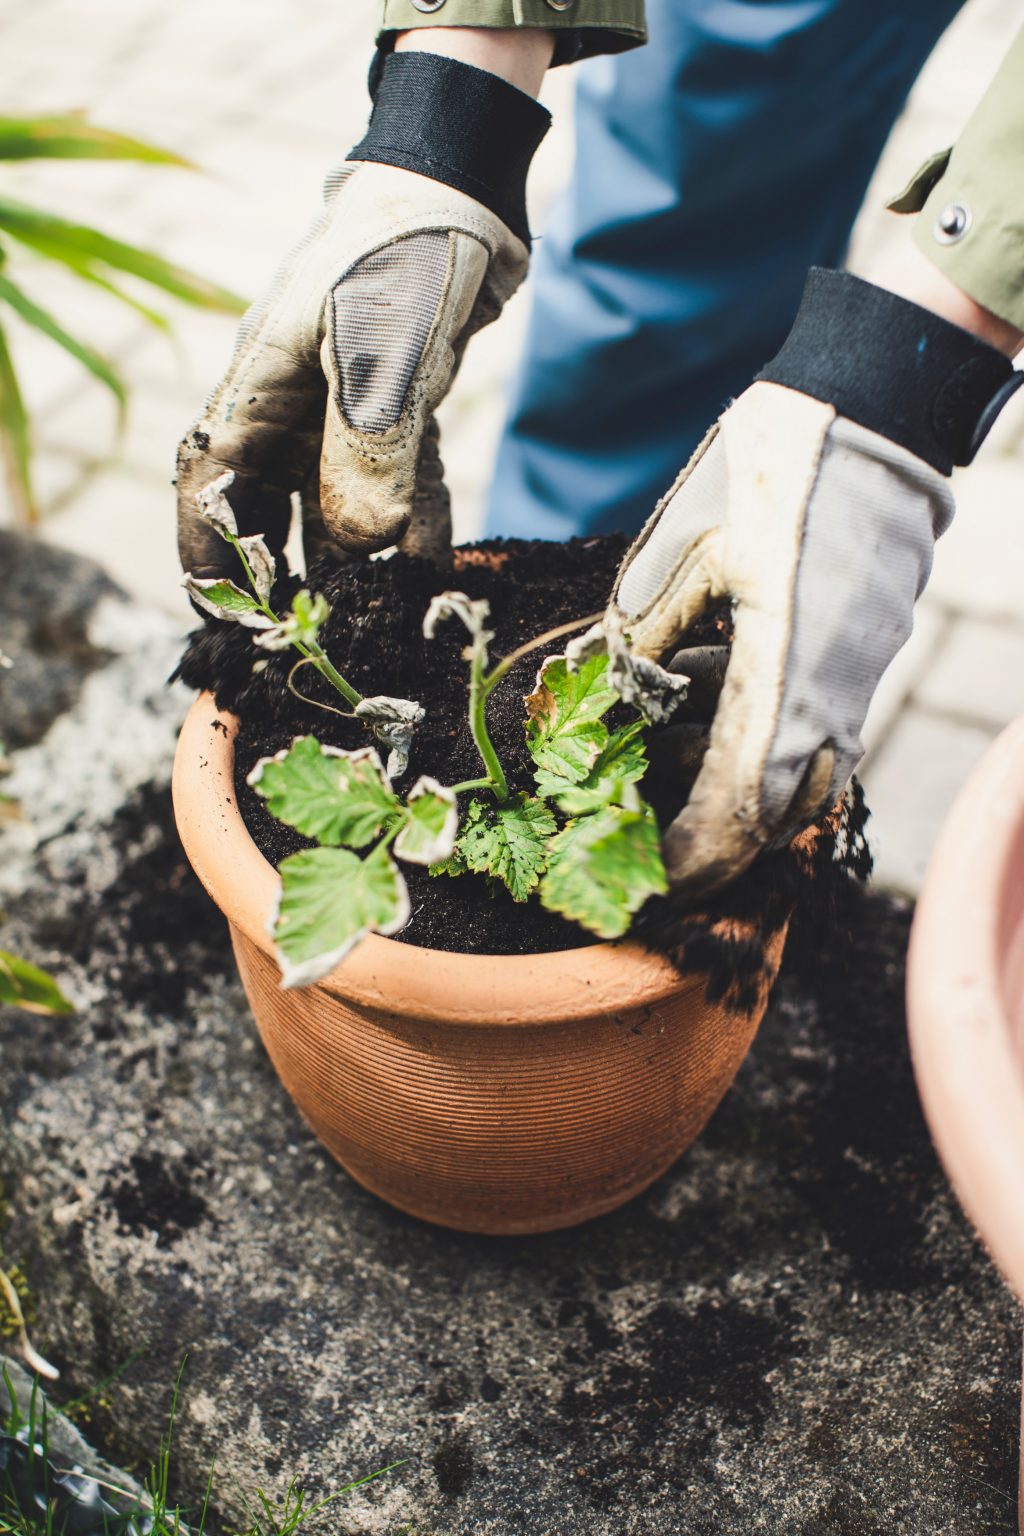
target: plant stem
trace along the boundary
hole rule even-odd
[[[316,643],[307,653],[318,671],[325,677],[346,700],[354,708],[362,702],[363,696],[356,691],[335,668],[320,646]]]
[[[364,699],[336,669],[318,643],[308,646],[295,640],[294,648],[314,665],[321,674],[346,700],[354,708]],[[260,597],[257,584],[249,562],[238,538],[228,534],[229,541],[234,548],[241,562],[251,589],[261,611],[277,626],[281,621],[265,600]]]
[[[469,723],[476,746],[487,772],[489,785],[499,803],[504,803],[509,797],[507,780],[488,733],[486,722],[486,704],[490,690],[489,679],[484,677],[484,662],[486,651],[486,642],[477,637],[474,641],[472,653],[469,695]]]
[[[489,778],[479,778],[461,782],[449,788],[453,794],[463,793],[478,788],[493,788],[493,781]]]
[[[516,663],[531,652],[547,644],[597,622],[603,617],[603,613],[596,613],[549,630],[522,645],[498,662],[491,672],[482,682],[487,697],[497,685]]]

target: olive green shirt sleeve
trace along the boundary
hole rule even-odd
[[[386,47],[397,31],[429,26],[505,28],[540,28],[566,34],[565,44],[572,35],[572,48],[560,49],[556,39],[555,64],[576,57],[623,51],[647,41],[644,0],[378,0],[378,43]]]
[[[918,171],[906,189],[886,205],[895,211],[920,214],[912,237],[928,259],[976,302],[1024,332],[1024,28],[1015,39],[998,72],[952,149],[932,156]]]

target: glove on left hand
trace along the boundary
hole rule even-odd
[[[812,271],[800,314],[785,348],[712,429],[627,556],[612,598],[610,621],[626,631],[637,654],[664,662],[711,600],[735,600],[735,639],[705,758],[687,805],[664,838],[666,864],[673,886],[696,896],[718,889],[741,872],[764,846],[785,842],[835,802],[862,755],[861,731],[876,684],[912,629],[914,605],[930,575],[934,544],[954,514],[947,479],[954,462],[968,462],[1005,398],[1023,381],[1003,355],[936,316],[848,275]]]

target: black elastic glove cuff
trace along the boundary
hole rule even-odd
[[[848,273],[811,268],[799,311],[783,348],[758,375],[758,380],[784,385],[834,406],[839,414],[909,450],[946,476],[954,466],[970,463],[1006,401],[1024,381],[1002,352],[930,311]]]
[[[346,158],[394,165],[418,173],[468,194],[496,214],[518,238],[529,244],[525,194],[529,165],[552,120],[549,113],[533,98],[492,73],[444,56],[415,51],[380,56],[372,85],[374,106],[367,134]]]

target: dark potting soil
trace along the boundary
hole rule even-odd
[[[450,587],[490,602],[494,660],[552,628],[602,611],[627,542],[621,536],[555,543],[497,540],[461,549],[451,573],[406,555],[340,564],[324,556],[312,565],[304,584],[327,598],[332,610],[321,639],[334,664],[360,692],[416,698],[428,711],[414,742],[405,785],[427,772],[444,784],[478,777],[482,770],[466,717],[466,630],[454,619],[440,626],[433,641],[424,640],[422,623],[430,598]],[[689,970],[709,970],[712,993],[730,996],[741,1007],[761,982],[766,940],[798,905],[826,915],[841,896],[850,872],[864,874],[869,861],[862,835],[864,807],[859,793],[850,798],[843,826],[829,825],[810,860],[787,849],[766,854],[732,887],[694,912],[670,898],[650,900],[634,924],[633,934]],[[300,700],[285,685],[296,658],[292,652],[272,654],[254,649],[252,632],[213,619],[193,634],[176,675],[194,688],[212,690],[220,707],[240,715],[234,779],[242,817],[263,854],[275,864],[309,842],[272,819],[245,779],[258,759],[278,751],[301,733],[347,749],[368,744],[361,724],[317,706],[338,704],[337,694],[308,666],[293,681],[313,703]],[[463,952],[510,954],[557,951],[595,942],[591,935],[532,901],[521,905],[483,876],[431,877],[425,869],[403,864],[412,906],[411,920],[398,937],[402,942]],[[488,726],[512,790],[532,790],[531,762],[525,744],[523,696],[531,690],[543,655],[565,648],[563,641],[533,652],[514,666],[488,702]],[[650,770],[642,786],[663,825],[679,810],[691,785]],[[703,618],[685,638],[684,644],[722,644],[729,639],[729,609],[724,605]],[[283,577],[273,595],[278,612],[287,608],[299,581]],[[735,923],[754,920],[753,935],[737,940]]]

